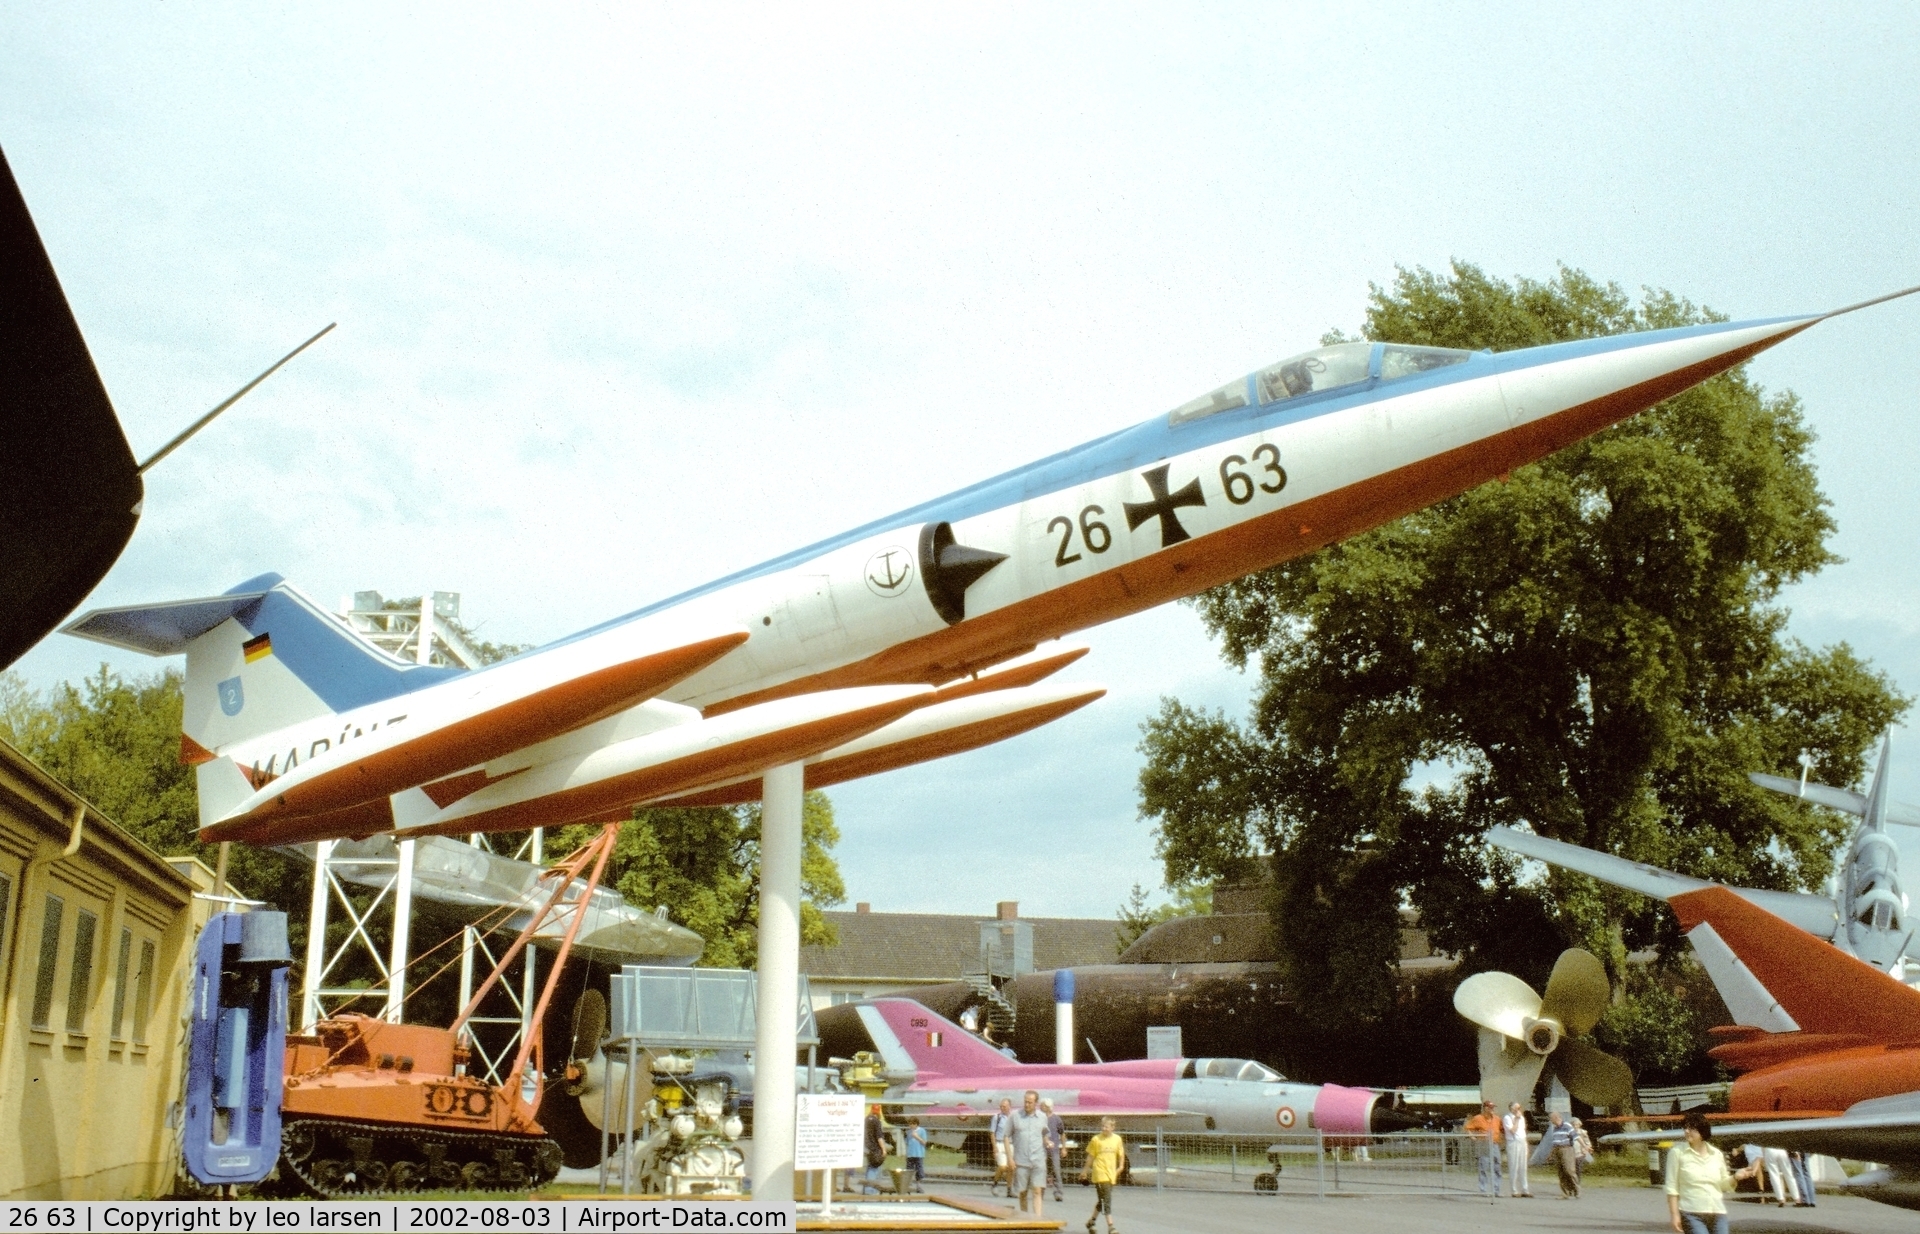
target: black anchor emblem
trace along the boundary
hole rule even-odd
[[[868,562],[865,577],[869,588],[879,595],[888,596],[898,594],[911,576],[912,570],[911,558],[904,548],[888,547],[875,554]]]
[[[1148,520],[1156,517],[1160,520],[1161,547],[1165,548],[1192,538],[1177,518],[1176,509],[1185,506],[1203,507],[1207,504],[1197,478],[1170,495],[1167,488],[1168,465],[1164,464],[1141,473],[1154,499],[1148,503],[1123,503],[1129,530],[1135,530]]]

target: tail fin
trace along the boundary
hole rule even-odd
[[[912,1067],[921,1077],[967,1075],[1018,1069],[1022,1065],[1004,1056],[956,1024],[907,999],[880,998],[857,1008],[864,1027],[886,1065],[895,1068]]]
[[[1911,1040],[1920,1018],[1920,992],[1752,904],[1725,887],[1711,886],[1672,896],[1669,901],[1703,965],[1738,1023],[1775,1031],[1863,1035],[1875,1041]]]
[[[66,633],[153,655],[186,654],[181,761],[200,765],[202,818],[219,817],[254,790],[236,761],[221,757],[289,726],[405,694],[444,679],[460,670],[408,664],[373,646],[274,573],[243,582],[222,596],[152,605],[93,610],[64,628]]]

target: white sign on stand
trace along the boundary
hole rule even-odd
[[[864,1127],[865,1099],[857,1094],[798,1094],[797,1100],[796,1135],[794,1169],[798,1171],[858,1168],[864,1164]]]
[[[1175,1059],[1183,1057],[1182,1032],[1181,1026],[1151,1026],[1146,1029],[1148,1059]]]

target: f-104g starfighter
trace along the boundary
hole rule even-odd
[[[1493,353],[1360,341],[1315,348],[1240,378],[1153,418],[473,672],[407,663],[374,648],[275,574],[253,579],[218,597],[88,611],[68,633],[187,662],[181,757],[197,765],[202,839],[277,844],[376,834],[456,834],[621,819],[639,804],[723,804],[757,799],[767,769],[801,761],[812,788],[977,747],[1060,717],[1100,697],[1100,687],[1043,680],[1080,652],[1037,653],[1041,643],[1210,588],[1357,534],[1530,463],[1728,369],[1854,305],[1831,313],[1676,328]]]

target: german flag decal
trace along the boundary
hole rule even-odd
[[[242,649],[245,662],[249,664],[253,663],[272,654],[272,647],[270,639],[270,633],[264,633],[244,643]]]

